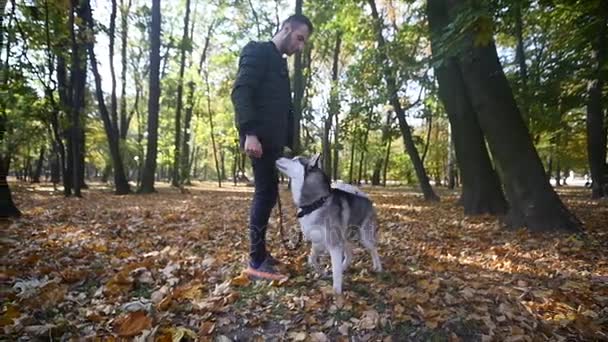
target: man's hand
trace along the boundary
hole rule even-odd
[[[257,136],[253,135],[246,135],[246,139],[244,145],[245,153],[251,157],[260,158],[262,155],[262,146]]]

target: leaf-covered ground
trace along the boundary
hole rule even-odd
[[[561,197],[586,225],[585,236],[531,235],[525,231],[506,231],[491,217],[464,218],[455,193],[444,192],[440,204],[427,204],[411,189],[368,189],[379,213],[381,240],[379,248],[385,270],[382,274],[370,273],[371,262],[364,250],[356,250],[353,267],[345,274],[344,296],[332,295],[331,280],[314,275],[306,264],[307,245],[294,252],[282,248],[275,224],[268,233],[272,252],[284,263],[290,279],[284,283],[251,282],[239,275],[246,262],[248,239],[246,224],[252,188],[200,184],[185,194],[164,186],[154,195],[117,196],[98,186],[84,192],[84,199],[65,198],[47,186],[11,184],[16,202],[25,215],[20,220],[2,223],[0,243],[1,256],[0,277],[0,333],[8,340],[21,338],[48,339],[95,337],[107,340],[126,338],[167,341],[210,340],[382,341],[399,340],[467,341],[608,340],[608,203],[590,201],[583,189],[560,189]],[[295,211],[288,190],[281,190],[287,229],[293,233]]]

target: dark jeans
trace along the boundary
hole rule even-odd
[[[263,262],[267,255],[266,244],[266,233],[268,222],[271,212],[277,201],[278,193],[278,177],[275,162],[281,155],[281,150],[277,149],[264,149],[263,153],[261,158],[250,158],[251,160],[253,169],[255,190],[251,206],[249,227],[250,233],[250,266],[256,268]]]

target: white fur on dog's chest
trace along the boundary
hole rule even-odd
[[[305,239],[314,243],[315,244],[320,244],[325,245],[327,230],[327,222],[323,222],[323,215],[320,215],[321,209],[319,209],[298,219],[302,230],[303,235]]]

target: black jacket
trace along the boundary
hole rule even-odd
[[[280,148],[284,146],[293,147],[293,128],[294,130],[291,93],[289,75],[286,59],[282,57],[273,42],[267,42],[250,42],[243,48],[239,60],[239,69],[232,90],[231,98],[235,111],[235,123],[240,135],[242,145],[245,134],[252,134],[258,137],[264,149],[269,148]]]

